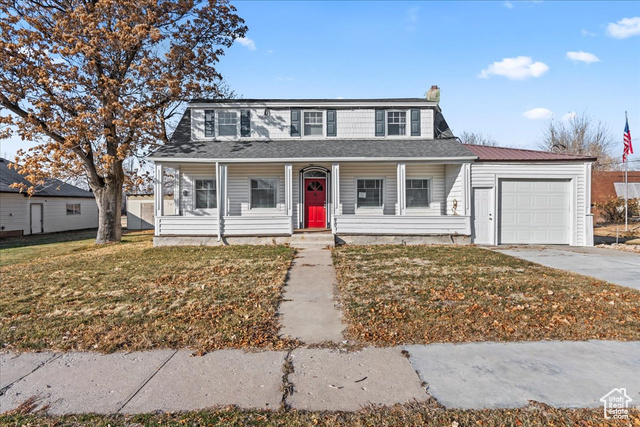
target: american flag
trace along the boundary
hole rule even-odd
[[[624,132],[624,138],[623,162],[626,162],[627,157],[629,154],[633,154],[633,149],[631,140],[631,136],[628,123],[628,118],[626,118],[626,122]]]

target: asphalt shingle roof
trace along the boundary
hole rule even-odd
[[[50,179],[42,186],[37,187],[34,196],[59,197],[69,197],[94,198],[94,193],[84,190],[56,179]],[[31,184],[17,171],[8,167],[11,162],[3,158],[0,158],[0,193],[20,193],[20,189],[10,186],[14,183],[24,184],[30,186]]]
[[[191,141],[191,130],[190,110],[187,109],[173,135],[169,144],[161,147],[149,157],[154,158],[233,159],[300,159],[345,158],[396,158],[400,159],[421,158],[463,158],[472,159],[476,157],[454,138],[448,138],[431,140],[403,139],[331,140],[326,139],[320,140],[299,139],[291,140],[250,140],[228,141]]]

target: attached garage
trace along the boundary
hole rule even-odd
[[[466,145],[479,159],[471,165],[471,183],[474,200],[472,204],[472,242],[479,244],[523,244],[593,246],[593,216],[591,212],[590,190],[591,186],[591,165],[596,158],[538,151],[493,147]]]
[[[570,244],[570,229],[571,225],[570,216],[571,209],[569,185],[570,180],[518,179],[501,179],[499,191],[499,244]]]

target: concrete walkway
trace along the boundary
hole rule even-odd
[[[284,407],[309,410],[357,410],[369,404],[386,405],[428,400],[431,396],[447,407],[466,408],[520,407],[527,404],[530,399],[561,407],[598,407],[599,399],[614,388],[625,388],[633,406],[640,406],[640,342],[587,341],[577,342],[486,343],[417,345],[404,347],[368,348],[355,352],[315,348],[300,348],[290,351],[245,352],[240,350],[219,350],[194,358],[189,351],[163,350],[103,355],[94,353],[0,354],[0,412],[12,410],[32,396],[40,397],[39,406],[49,405],[48,412],[52,414],[79,413],[144,413],[158,411],[197,410],[215,406],[236,405],[242,408],[277,409]]]
[[[341,311],[337,308],[334,298],[334,289],[336,285],[336,278],[330,251],[326,249],[309,247],[298,250],[297,256],[292,263],[284,289],[283,298],[279,311],[282,335],[297,339],[307,344],[314,344],[326,342],[340,342],[344,339],[342,333],[344,326],[341,321]]]
[[[633,253],[603,248],[559,246],[510,246],[493,248],[491,249],[513,256],[550,267],[569,271],[593,277],[616,284],[640,290],[640,255]]]

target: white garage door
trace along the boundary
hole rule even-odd
[[[517,180],[500,180],[500,243],[505,244],[569,244],[570,236],[570,224],[569,215],[570,211],[569,180],[551,180],[519,179]]]

